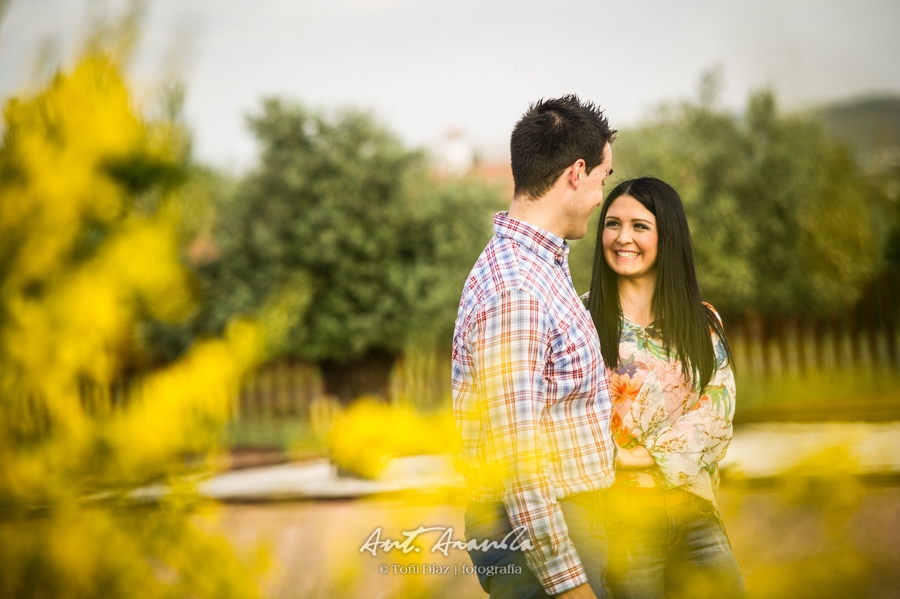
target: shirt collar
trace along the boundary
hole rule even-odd
[[[619,313],[620,318],[624,325],[624,326],[642,333],[656,339],[662,339],[660,330],[661,326],[661,319],[656,319],[645,328],[634,322],[624,315],[623,311],[620,308]]]
[[[499,236],[509,238],[525,246],[545,261],[562,266],[569,251],[569,246],[565,240],[550,232],[525,222],[513,219],[508,217],[508,212],[500,212],[494,215],[494,231]]]

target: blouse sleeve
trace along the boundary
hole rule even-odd
[[[702,469],[713,470],[716,463],[723,458],[732,436],[732,422],[735,404],[735,386],[732,368],[728,362],[724,344],[717,336],[713,335],[717,368],[711,380],[702,390],[696,403],[671,425],[659,428],[645,438],[643,442],[655,460],[667,483],[673,487],[683,485],[695,477]]]

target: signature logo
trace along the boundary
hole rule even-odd
[[[444,531],[437,542],[431,548],[431,553],[439,552],[448,557],[451,549],[471,551],[478,550],[484,552],[493,549],[502,549],[527,551],[534,548],[533,544],[527,539],[524,526],[517,527],[500,540],[484,540],[472,539],[467,542],[452,539],[453,529],[449,527],[420,527],[415,530],[400,533],[406,538],[401,541],[395,541],[388,538],[382,539],[382,528],[376,528],[366,541],[360,548],[360,552],[369,552],[375,557],[380,550],[385,553],[395,550],[401,550],[404,555],[413,551],[420,552],[421,548],[413,542],[416,538],[424,533]]]

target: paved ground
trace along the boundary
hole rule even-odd
[[[880,423],[827,423],[771,423],[749,424],[737,428],[726,457],[721,464],[727,478],[732,480],[765,478],[790,473],[817,475],[839,472],[873,474],[900,473],[900,422]],[[349,498],[413,490],[432,491],[463,488],[464,480],[454,469],[452,456],[415,456],[393,459],[382,479],[374,481],[343,475],[325,458],[317,458],[298,462],[235,470],[217,475],[201,485],[201,492],[209,497],[225,501],[264,501],[268,500]]]
[[[805,471],[811,474],[821,474],[828,469],[867,474],[900,472],[900,422],[876,423],[850,422],[824,422],[820,423],[767,423],[749,424],[737,427],[726,457],[719,465],[733,477],[755,478]]]
[[[342,475],[323,458],[227,471],[201,484],[203,494],[224,501],[217,526],[241,553],[255,554],[260,546],[268,549],[275,565],[259,579],[266,597],[274,599],[314,598],[484,598],[475,576],[464,569],[471,563],[463,551],[451,549],[446,554],[431,549],[447,530],[454,541],[463,537],[464,491],[449,456],[420,456],[394,460],[382,480],[368,481]],[[734,550],[752,596],[758,599],[843,599],[847,597],[900,599],[900,485],[872,484],[897,482],[900,471],[900,422],[886,423],[764,423],[739,426],[723,466],[725,474],[719,504]],[[435,527],[417,537],[420,552],[380,551],[374,556],[359,550],[379,528],[379,540],[403,540],[403,534],[421,527]],[[380,565],[388,568],[387,575],[379,572]]]
[[[327,459],[319,458],[264,467],[235,470],[217,475],[200,485],[200,492],[209,497],[224,501],[255,501],[301,499],[328,499],[351,498],[406,491],[418,491],[431,492],[442,489],[458,489],[464,487],[464,479],[454,469],[452,456],[411,456],[394,459],[383,476],[378,480],[367,480],[343,474]]]

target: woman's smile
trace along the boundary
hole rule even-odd
[[[606,213],[602,235],[602,243],[604,256],[609,267],[621,277],[635,280],[649,276],[655,278],[657,260],[658,232],[655,216],[636,199],[628,195],[622,195],[613,202]]]

